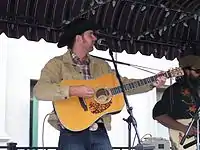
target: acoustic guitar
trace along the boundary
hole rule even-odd
[[[87,98],[82,98],[74,96],[70,97],[65,100],[55,100],[53,103],[55,110],[61,124],[66,128],[72,131],[81,131],[87,128],[104,115],[109,114],[115,114],[120,112],[123,108],[125,104],[122,91],[117,78],[114,73],[109,73],[111,74],[106,74],[102,76],[93,80],[64,80],[61,82],[61,86],[66,85],[71,86],[80,85],[84,85],[89,86],[95,89],[95,93],[93,97]],[[134,81],[130,83],[123,85],[125,91],[133,90],[144,85],[150,84],[156,81],[157,77],[161,74],[156,74],[158,75],[153,76],[143,79]],[[162,73],[167,78],[181,76],[184,74],[182,68],[175,68]]]

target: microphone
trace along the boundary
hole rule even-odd
[[[106,40],[103,38],[99,38],[101,39],[98,39],[96,43],[100,46],[102,46],[108,48],[108,44]]]

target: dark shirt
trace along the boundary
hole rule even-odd
[[[157,117],[161,115],[167,114],[168,115],[174,119],[187,119],[192,117],[195,113],[200,103],[200,100],[194,97],[188,85],[183,81],[179,82],[177,82],[167,88],[164,92],[162,97],[160,101],[157,102],[153,109],[153,118]]]

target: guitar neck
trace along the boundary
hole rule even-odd
[[[167,78],[171,77],[170,71],[169,73],[168,71],[163,73],[160,75],[161,74],[157,74],[157,75],[142,79],[126,84],[123,85],[125,91],[127,91],[135,89],[141,86],[142,86],[153,83],[154,82],[158,79],[156,78],[162,75],[166,77]],[[114,95],[118,94],[122,92],[122,90],[120,86],[113,88],[110,89],[112,94],[113,95]]]

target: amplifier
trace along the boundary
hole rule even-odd
[[[155,148],[156,147],[150,144],[146,144],[142,143],[144,144],[137,144],[139,145],[135,146],[135,150],[154,150]]]
[[[149,137],[147,138],[143,138],[146,140],[142,141],[143,146],[144,145],[149,145],[147,144],[152,145],[155,147],[154,150],[170,150],[170,141],[163,138],[153,137]]]

